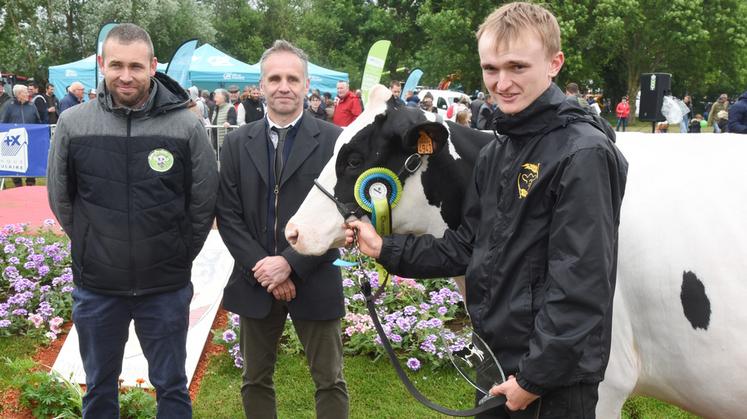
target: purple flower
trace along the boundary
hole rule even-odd
[[[32,269],[36,268],[36,263],[32,261],[28,261],[22,266],[27,269]]]
[[[442,306],[438,307],[437,311],[439,315],[443,316],[447,314],[448,310],[445,306]]]
[[[404,314],[408,316],[410,316],[416,313],[418,309],[413,306],[409,305],[403,309]]]
[[[433,318],[427,322],[429,327],[435,328],[439,328],[443,326],[443,322],[439,319],[437,318]]]
[[[45,334],[45,338],[46,337],[51,340],[56,340],[57,338],[57,334],[53,333],[55,332],[50,331]]]
[[[50,269],[47,265],[43,265],[38,268],[38,272],[41,277],[45,276],[48,272],[49,274]]]
[[[229,330],[224,331],[223,336],[223,340],[228,343],[233,342],[236,338],[236,333],[232,330],[229,329]]]
[[[347,288],[352,287],[354,286],[354,282],[350,279],[349,278],[345,278],[342,282],[343,287]]]
[[[29,313],[28,312],[26,309],[20,308],[12,311],[12,314],[18,316],[25,316]]]
[[[416,372],[419,368],[420,370],[421,365],[420,361],[416,358],[409,358],[406,363],[407,367]]]
[[[68,286],[64,286],[61,290],[61,292],[66,293],[72,293],[72,292],[74,288],[72,286],[66,285]]]
[[[230,319],[233,327],[239,327],[240,323],[240,316],[237,314],[232,314]]]
[[[426,340],[427,341],[422,342],[420,346],[420,349],[428,353],[434,354],[436,351],[435,345],[431,342]]]
[[[396,324],[401,330],[406,332],[410,330],[412,326],[412,324],[409,319],[409,318],[405,317],[401,317],[396,320]]]
[[[16,247],[12,244],[8,244],[4,246],[4,251],[6,254],[10,254],[15,252],[16,251]]]
[[[421,310],[427,310],[431,308],[431,305],[430,305],[426,303],[421,303],[419,306]]]
[[[401,343],[403,339],[402,340],[402,336],[397,334],[394,334],[390,336],[390,340],[395,343]]]
[[[9,279],[15,278],[19,276],[19,272],[17,268],[14,266],[9,266],[5,268],[4,272],[4,276],[5,276]]]
[[[4,320],[0,320],[0,328],[6,328],[10,326],[11,325],[11,321],[10,320],[2,319]]]
[[[14,256],[8,259],[8,263],[11,265],[16,265],[20,263],[20,259]]]
[[[45,242],[46,242],[44,237],[37,237],[35,241],[36,241],[36,244],[45,244]]]
[[[345,334],[349,337],[353,335],[355,332],[355,327],[351,326],[347,326],[345,330]]]
[[[50,218],[43,220],[43,225],[46,226],[51,226],[55,225],[55,220]]]

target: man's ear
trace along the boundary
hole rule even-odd
[[[550,64],[548,70],[548,74],[550,78],[555,78],[560,71],[564,63],[564,55],[561,50],[554,55],[550,61]]]
[[[152,77],[155,75],[157,68],[158,60],[157,62],[157,57],[154,56],[152,59],[150,72],[150,76]]]
[[[439,153],[442,149],[446,147],[448,139],[448,131],[442,124],[434,122],[424,122],[410,128],[403,137],[403,143],[404,149],[408,152],[424,155],[433,155]]]

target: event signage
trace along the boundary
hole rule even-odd
[[[196,39],[192,39],[185,42],[177,49],[169,62],[166,72],[167,75],[179,83],[182,87],[186,89],[190,87],[191,83],[189,79],[189,69],[192,62],[192,58],[198,42]]]
[[[49,126],[40,124],[0,124],[0,177],[22,176],[33,177],[46,177],[47,157],[50,143]]]
[[[391,42],[387,40],[380,40],[371,45],[364,69],[361,88],[363,104],[367,103],[368,95],[372,87],[379,83]]]
[[[422,70],[418,68],[414,68],[410,73],[401,92],[401,100],[406,100],[406,95],[407,91],[414,91],[420,80],[423,74]]]
[[[96,56],[98,57],[102,55],[104,41],[109,32],[116,26],[119,24],[115,22],[104,23],[101,28],[97,39],[96,50]],[[94,63],[95,69],[95,87],[103,80],[103,74],[99,73],[98,62]]]

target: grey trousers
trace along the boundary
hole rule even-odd
[[[265,319],[253,319],[241,316],[240,321],[240,341],[241,351],[244,361],[241,392],[246,419],[275,419],[277,415],[273,378],[279,341],[283,331],[288,312],[286,303],[274,300],[270,313]],[[318,321],[293,319],[293,324],[300,341],[303,345],[312,378],[315,384],[316,418],[347,419],[349,409],[347,387],[343,375],[343,355],[340,319]]]

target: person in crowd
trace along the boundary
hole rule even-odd
[[[700,114],[696,114],[694,118],[690,120],[688,128],[688,133],[701,133],[701,129],[703,120],[704,120],[703,115]]]
[[[351,124],[362,112],[361,100],[356,95],[356,94],[350,91],[348,82],[344,81],[338,81],[337,86],[337,96],[334,102],[334,111],[332,120],[334,124],[340,127],[345,127]]]
[[[470,103],[470,108],[472,115],[471,120],[471,124],[473,128],[477,128],[477,123],[479,115],[480,110],[485,102],[485,94],[482,92],[478,92],[475,99]]]
[[[566,85],[565,94],[571,100],[576,100],[582,108],[590,111],[591,109],[589,104],[586,100],[581,97],[581,95],[578,84],[572,82],[567,84]]]
[[[390,85],[390,90],[392,94],[392,102],[400,106],[404,106],[407,104],[401,98],[402,89],[400,80],[391,80]]]
[[[46,98],[43,93],[40,92],[40,83],[36,81],[32,81],[29,85],[29,94],[30,102],[36,107],[42,124],[49,124],[49,106],[47,102]]]
[[[46,102],[48,106],[49,124],[56,124],[58,119],[59,101],[54,93],[55,87],[53,84],[49,83],[46,88],[45,96]]]
[[[37,108],[29,99],[29,88],[21,84],[17,84],[13,86],[14,99],[5,104],[0,115],[0,123],[27,124],[42,124]],[[19,187],[23,186],[23,178],[19,177],[12,177],[12,181],[15,187]],[[26,178],[26,186],[35,186],[35,178],[31,177]]]
[[[203,103],[206,105],[208,113],[208,121],[213,112],[215,107],[215,103],[214,100],[212,100],[210,92],[207,90],[202,90],[200,93],[200,97]]]
[[[692,111],[692,101],[691,96],[687,95],[683,97],[683,102],[687,108],[687,112],[683,114],[682,120],[680,122],[680,133],[687,133],[689,130],[689,126],[690,118],[693,116]]]
[[[495,104],[495,100],[492,95],[488,95],[480,109],[478,116],[478,120],[476,125],[476,129],[483,130],[490,130],[491,128],[493,115],[496,108]]]
[[[433,95],[429,92],[427,92],[422,99],[419,104],[420,107],[422,111],[436,113],[438,112],[436,107],[435,107],[433,103],[434,99]]]
[[[659,121],[661,122],[657,122],[655,129],[655,133],[667,133],[669,128],[669,125],[667,121]]]
[[[239,96],[240,96],[239,87],[236,85],[230,85],[228,88],[229,100],[228,104],[229,103],[233,106],[235,111],[238,112],[238,106],[239,106],[241,102]]]
[[[73,316],[88,389],[82,399],[83,419],[114,418],[119,417],[118,386],[131,321],[148,364],[148,377],[156,392],[158,418],[192,418],[192,413],[185,368],[187,335],[192,295],[191,267],[212,226],[218,179],[216,162],[202,126],[187,108],[189,99],[183,88],[163,73],[156,73],[156,60],[148,33],[136,25],[125,23],[113,27],[106,37],[98,61],[104,79],[103,90],[95,100],[69,108],[61,114],[49,154],[48,173],[49,205],[71,240],[73,280]]]
[[[235,261],[234,270],[224,291],[223,307],[240,316],[240,349],[244,360],[241,393],[246,418],[276,418],[277,414],[273,378],[279,342],[289,315],[304,350],[315,387],[316,418],[344,419],[348,417],[348,395],[343,373],[343,349],[341,337],[341,317],[345,314],[340,270],[331,263],[336,257],[337,249],[320,256],[301,256],[289,246],[283,233],[283,227],[297,210],[312,186],[311,180],[317,177],[333,153],[335,142],[341,131],[339,127],[309,116],[302,107],[309,86],[308,59],[305,53],[286,41],[278,40],[260,58],[261,88],[267,103],[266,118],[242,126],[228,135],[220,157],[221,167],[217,216],[219,233]]]
[[[499,357],[507,380],[489,390],[492,395],[505,394],[506,404],[477,418],[510,418],[519,409],[526,418],[594,418],[598,392],[610,353],[612,304],[615,286],[620,209],[627,177],[627,162],[614,144],[612,129],[602,131],[580,120],[590,117],[577,101],[572,103],[552,81],[563,65],[564,56],[560,49],[560,28],[554,16],[540,5],[528,3],[508,3],[495,10],[477,30],[478,48],[484,83],[499,106],[492,127],[502,137],[482,149],[465,197],[462,222],[457,230],[447,230],[443,237],[392,234],[380,238],[371,224],[352,220],[345,234],[350,245],[356,229],[360,251],[377,259],[390,273],[414,277],[448,276],[466,274],[467,304],[474,330]],[[516,63],[522,63],[522,71],[516,72]]]
[[[91,88],[88,93],[88,101],[92,101],[96,99],[97,93],[96,89],[95,88]]]
[[[471,120],[471,109],[463,107],[457,112],[455,120],[456,123],[466,127],[472,127]]]
[[[620,100],[622,101],[617,104],[616,108],[617,124],[615,130],[619,132],[621,125],[624,133],[626,130],[630,109],[627,95]]]
[[[419,105],[420,99],[418,95],[414,94],[414,92],[410,90],[409,89],[406,93],[406,97],[405,102],[406,102],[406,106],[411,107],[418,107]]]
[[[196,113],[199,117],[201,121],[206,126],[209,122],[209,114],[207,106],[204,101],[202,97],[199,96],[199,89],[195,85],[188,87],[187,91],[191,101],[194,103],[194,108],[192,111]]]
[[[322,120],[327,121],[327,114],[324,110],[321,105],[322,101],[320,96],[316,94],[312,94],[309,100],[309,106],[307,112],[316,118]]]
[[[718,123],[718,114],[720,111],[724,111],[728,112],[729,105],[728,96],[726,93],[722,93],[719,97],[717,101],[713,103],[708,114],[707,121],[708,125],[713,127],[713,133],[721,133],[721,128]]]
[[[81,103],[82,103],[85,89],[82,83],[76,81],[70,84],[68,89],[68,93],[60,100],[59,107],[59,113],[60,115],[66,110]]]
[[[260,89],[255,86],[249,86],[249,96],[242,102],[238,108],[237,119],[240,126],[254,121],[263,119],[265,114],[263,101],[262,102]]]
[[[729,109],[728,114],[728,132],[742,134],[747,134],[747,91],[745,91]]]
[[[8,95],[5,91],[5,82],[2,80],[0,80],[0,115],[2,112],[3,106],[11,100],[10,95]]]
[[[212,129],[213,139],[213,145],[219,153],[222,147],[225,136],[227,132],[227,128],[233,125],[237,125],[237,117],[235,109],[229,101],[229,92],[222,88],[218,88],[214,92],[215,107],[210,117],[210,124],[218,127]]]
[[[714,122],[714,128],[718,128],[718,133],[724,133],[729,132],[728,127],[729,111],[724,110],[720,110],[717,114],[716,118]]]

